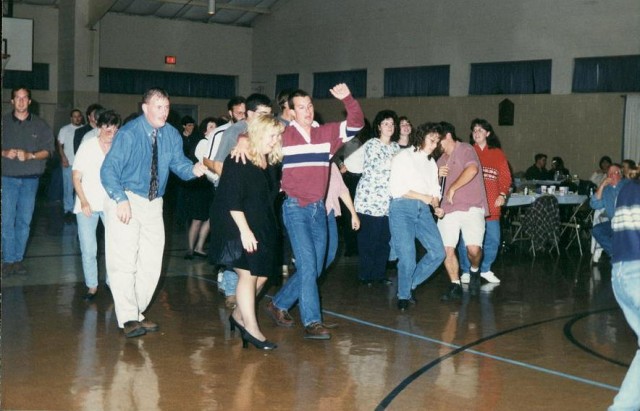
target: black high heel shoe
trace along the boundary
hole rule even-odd
[[[240,325],[235,318],[231,315],[230,314],[228,321],[229,321],[230,329],[232,332],[235,331],[236,326],[239,330],[240,330],[241,334],[245,332],[247,332],[246,331],[243,326]]]
[[[256,348],[264,350],[272,350],[277,348],[277,344],[274,343],[267,340],[261,341],[254,337],[249,332],[244,329],[241,329],[242,332],[241,335],[243,343],[243,348],[248,348],[248,343],[251,343]]]

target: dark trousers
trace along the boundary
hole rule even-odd
[[[386,264],[389,256],[390,248],[390,236],[389,221],[387,216],[377,217],[358,213],[361,222],[361,226],[358,235],[359,263],[359,279],[367,281],[373,281],[385,279]]]

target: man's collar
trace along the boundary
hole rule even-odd
[[[15,111],[12,111],[12,117],[14,121],[18,122],[27,121],[31,121],[32,119],[32,115],[29,111],[28,115],[25,120],[21,120],[15,115]]]

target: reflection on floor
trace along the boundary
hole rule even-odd
[[[28,275],[2,278],[2,408],[24,410],[369,410],[377,409],[414,410],[478,409],[483,410],[605,410],[618,389],[637,344],[616,303],[610,287],[610,272],[605,263],[595,266],[577,254],[532,257],[517,249],[501,254],[493,269],[502,278],[502,285],[485,284],[477,297],[466,292],[462,303],[440,304],[438,296],[447,286],[443,270],[417,291],[418,304],[404,313],[397,310],[395,296],[395,271],[388,272],[394,285],[366,287],[356,281],[357,257],[341,258],[324,279],[321,288],[325,319],[339,323],[330,341],[305,341],[299,324],[293,329],[277,328],[260,308],[259,317],[264,333],[280,347],[271,353],[242,348],[239,336],[229,331],[223,295],[218,294],[212,267],[201,259],[184,261],[186,233],[169,229],[164,274],[148,316],[162,326],[160,332],[127,341],[117,326],[110,292],[101,284],[97,298],[88,304],[81,297],[85,294],[75,224],[65,225],[57,214],[40,207],[27,254]],[[104,280],[104,262],[99,271]],[[291,310],[298,321],[298,309]]]

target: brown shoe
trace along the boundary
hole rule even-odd
[[[225,300],[225,304],[226,308],[231,309],[235,309],[237,305],[237,300],[235,295],[229,295],[231,296],[227,296]]]
[[[15,273],[14,268],[14,263],[3,263],[2,266],[2,275],[6,277],[11,275]]]
[[[327,328],[325,328],[320,322],[315,322],[306,327],[305,326],[304,337],[305,339],[322,340],[327,340],[331,338],[331,335]]]
[[[159,330],[159,326],[158,324],[147,319],[142,320],[140,323],[145,332],[155,332]]]
[[[18,261],[20,262],[15,262],[13,265],[13,273],[20,275],[25,275],[28,273],[27,269],[22,262],[23,261]]]
[[[278,326],[289,327],[287,328],[293,327],[294,323],[293,318],[289,314],[287,310],[282,310],[277,308],[271,300],[266,306],[266,312],[268,313]]]
[[[124,323],[123,329],[125,337],[130,338],[137,337],[146,334],[146,330],[139,321],[129,321]]]

